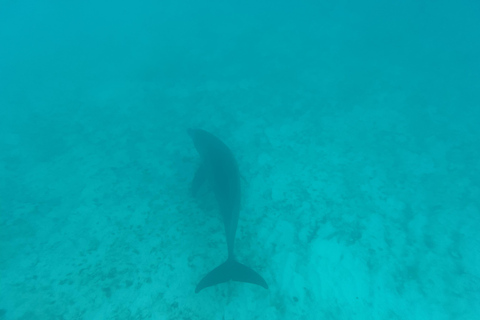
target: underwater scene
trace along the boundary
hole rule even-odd
[[[424,320],[480,320],[480,2],[472,0],[338,1],[314,0],[196,0],[0,0],[0,320],[69,319],[310,320]]]

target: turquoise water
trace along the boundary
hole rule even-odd
[[[480,5],[479,1],[192,1],[109,1],[1,0],[0,13],[0,319],[479,319],[480,309]],[[207,188],[197,199],[190,196],[190,184],[200,159],[186,131],[190,127],[201,127],[222,139],[235,154],[242,177],[242,203],[235,250],[239,260],[262,274],[270,289],[238,282],[217,285],[195,294],[195,287],[203,276],[227,257],[225,237],[216,202]]]

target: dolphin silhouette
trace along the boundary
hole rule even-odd
[[[208,273],[197,285],[195,291],[197,293],[203,289],[218,284],[226,282],[230,280],[255,284],[268,289],[266,281],[256,272],[250,268],[236,261],[234,254],[234,244],[239,215],[241,198],[240,176],[237,164],[231,150],[219,139],[210,133],[200,129],[189,129],[188,133],[191,137],[196,148],[201,158],[201,164],[194,177],[192,184],[192,195],[195,196],[203,183],[208,179],[211,183],[224,223],[228,253],[228,257],[226,261]]]

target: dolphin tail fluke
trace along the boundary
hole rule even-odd
[[[200,292],[202,289],[232,280],[235,281],[250,283],[258,285],[268,289],[268,286],[265,280],[256,272],[250,268],[238,262],[233,259],[229,259],[211,271],[200,281],[195,290],[196,293]]]

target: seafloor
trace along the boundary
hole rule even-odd
[[[421,319],[473,319],[479,311],[479,200],[478,171],[472,175],[472,167],[478,168],[478,136],[470,134],[431,107],[412,117],[400,110],[406,100],[415,99],[415,93],[394,91],[388,99],[389,88],[382,88],[383,95],[373,93],[351,108],[340,107],[344,102],[313,97],[304,91],[276,97],[250,94],[263,91],[261,85],[246,80],[239,84],[211,82],[196,88],[137,86],[131,83],[116,83],[92,95],[88,104],[96,107],[69,107],[68,112],[37,113],[19,129],[2,136],[2,169],[1,236],[0,318],[7,319]],[[236,247],[239,260],[259,271],[269,283],[270,290],[242,283],[229,283],[194,293],[195,285],[203,275],[227,257],[223,229],[213,201],[207,194],[195,200],[189,196],[190,182],[199,160],[185,130],[194,125],[213,131],[231,147],[237,158],[242,176],[244,196]],[[214,109],[205,101],[188,110],[180,106],[208,92],[226,109]],[[151,99],[147,107],[139,105],[146,99]]]

